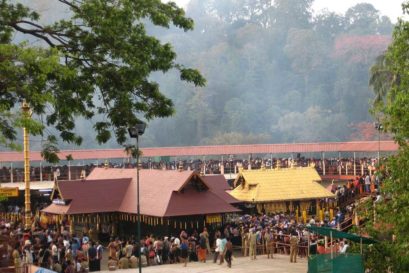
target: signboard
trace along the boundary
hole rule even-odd
[[[0,196],[13,197],[18,197],[19,193],[19,191],[18,187],[6,187],[4,188],[0,188]]]

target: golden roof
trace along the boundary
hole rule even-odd
[[[241,184],[234,189],[230,193],[233,197],[241,201],[254,202],[271,202],[278,201],[311,199],[326,198],[334,198],[333,194],[317,182],[321,181],[321,179],[314,167],[296,167],[292,168],[249,170],[242,170],[234,182],[236,186],[241,179]]]

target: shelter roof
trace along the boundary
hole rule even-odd
[[[227,213],[234,212],[240,212],[240,210],[235,208],[226,202],[221,198],[211,191],[199,192],[189,189],[182,193],[178,192],[173,192],[171,195],[168,206],[166,212],[164,216],[170,217],[173,216],[196,215],[205,214],[213,214],[223,212]]]
[[[132,179],[128,178],[124,178],[120,179],[83,180],[65,181],[56,181],[55,189],[59,191],[60,197],[66,201],[67,205],[59,205],[53,204],[43,210],[43,212],[72,214],[104,212],[113,212],[118,211],[122,202],[122,199],[125,194]]]
[[[323,152],[375,152],[379,149],[382,151],[397,151],[398,145],[393,141],[355,141],[353,142],[333,142],[311,143],[272,144],[227,145],[199,146],[169,147],[147,147],[141,149],[143,157],[170,156],[175,156],[216,155],[245,154],[277,154],[300,153]],[[72,155],[75,160],[97,159],[116,158],[129,158],[124,149],[96,149],[94,150],[64,150],[59,153],[59,158],[64,158],[68,155]],[[0,162],[22,162],[24,158],[23,152],[0,152]],[[41,151],[30,151],[30,161],[42,161]]]
[[[42,210],[41,211],[46,213],[59,214],[69,214],[69,212],[70,204],[66,205],[61,205],[53,204],[53,203],[51,204]]]
[[[224,176],[225,175],[207,175],[205,176],[201,176],[201,178],[205,181],[207,185],[209,185],[211,191],[222,199],[231,204],[241,203],[242,201],[238,200],[226,192],[226,191],[231,190],[231,189],[226,180]]]
[[[325,198],[332,198],[335,196],[318,183],[321,179],[316,170],[312,167],[297,167],[293,168],[274,169],[246,170],[242,170],[235,181],[235,185],[240,182],[242,183],[229,193],[238,200],[250,202],[267,202],[293,200],[299,200]]]
[[[164,214],[168,205],[172,192],[180,190],[183,186],[193,175],[193,171],[173,171],[142,169],[139,171],[140,191],[140,206],[141,214],[153,216],[164,216]],[[101,179],[105,177],[130,178],[134,180],[126,194],[123,197],[123,201],[119,210],[123,212],[132,213],[136,213],[137,203],[137,197],[136,169],[102,168],[95,168],[86,179]]]
[[[370,244],[377,243],[377,241],[372,238],[360,236],[355,234],[348,233],[336,230],[331,228],[325,227],[323,227],[311,226],[306,228],[313,232],[317,233],[323,236],[326,236],[341,239],[345,239],[343,238],[359,243]]]
[[[211,191],[205,181],[202,180],[198,174],[192,171],[140,170],[140,208],[141,214],[145,215],[161,217],[183,215],[191,215],[239,211]],[[137,194],[136,169],[99,168],[95,168],[85,180],[81,181],[76,181],[58,182],[58,184],[63,200],[74,199],[69,205],[66,213],[70,214],[79,210],[79,203],[82,207],[81,213],[88,213],[114,211],[137,214]],[[91,201],[77,200],[78,198],[95,200],[98,204],[98,209],[94,209],[94,205]],[[52,210],[55,206],[51,206],[42,211],[53,213]],[[90,186],[92,184],[94,188],[98,188],[97,192],[91,191]],[[109,203],[105,203],[105,199],[114,199]],[[73,182],[73,186],[65,186]],[[112,182],[109,186],[104,183],[109,183],[108,181]],[[106,181],[101,184],[97,182]],[[123,182],[117,181],[127,181],[127,183]]]

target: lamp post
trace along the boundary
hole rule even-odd
[[[378,164],[380,164],[380,134],[383,129],[383,125],[381,123],[377,122],[375,124],[375,129],[378,130],[378,156],[377,154],[378,160]]]
[[[29,133],[27,128],[23,126],[23,134],[24,156],[24,171],[25,193],[25,229],[30,229],[31,227],[31,211],[30,178],[30,172],[29,149]],[[21,108],[24,118],[30,118],[31,116],[31,111],[30,107],[26,101],[24,100],[22,104]]]
[[[138,244],[140,248],[141,236],[141,226],[140,221],[141,223],[140,210],[140,197],[139,176],[139,136],[143,135],[144,132],[146,127],[146,123],[142,122],[138,122],[138,123],[128,129],[129,134],[131,138],[135,138],[136,140],[136,152],[137,184],[137,217],[138,221],[137,226],[137,234]],[[143,272],[142,271],[141,262],[141,252],[139,255],[139,259],[138,263],[139,273]]]

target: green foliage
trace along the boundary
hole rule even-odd
[[[386,268],[393,272],[406,272],[409,267],[409,259],[406,254],[409,250],[409,235],[407,231],[409,227],[409,215],[407,209],[409,205],[409,175],[408,171],[409,165],[409,148],[406,146],[400,148],[398,155],[388,158],[380,175],[386,179],[383,180],[382,193],[386,201],[374,205],[371,201],[361,206],[358,214],[368,219],[363,231],[381,242],[365,252],[366,267],[373,269],[371,272],[386,272]]]
[[[59,149],[57,144],[57,140],[55,136],[51,135],[49,137],[48,135],[47,141],[43,144],[43,148],[41,152],[41,156],[47,161],[51,163],[58,163],[60,159],[59,158],[57,154],[58,154],[60,150]]]
[[[135,158],[139,155],[140,156],[142,156],[142,152],[141,150],[136,148],[136,145],[125,145],[125,149],[124,150],[127,155],[133,157],[131,158]]]
[[[174,113],[174,103],[161,92],[158,84],[150,79],[151,73],[156,71],[167,72],[173,69],[179,71],[181,80],[193,83],[198,86],[204,86],[206,82],[197,70],[186,67],[175,62],[176,55],[170,43],[162,43],[156,38],[147,34],[145,27],[146,20],[150,20],[154,25],[169,28],[171,24],[186,31],[193,29],[193,20],[184,16],[184,11],[173,2],[163,3],[159,0],[130,1],[126,0],[115,1],[85,0],[81,1],[59,0],[60,4],[70,10],[71,17],[47,25],[39,22],[39,14],[22,5],[10,0],[0,0],[0,108],[2,116],[0,141],[16,141],[15,127],[27,126],[32,135],[44,134],[44,126],[54,127],[60,133],[59,137],[64,141],[70,143],[81,144],[83,138],[75,132],[75,120],[79,117],[94,119],[98,143],[105,143],[112,137],[111,131],[120,145],[126,141],[126,128],[143,118],[148,120],[158,117],[166,117]],[[35,119],[45,120],[45,125],[25,118],[13,121],[3,118],[3,113],[12,112],[24,98],[30,104]],[[36,47],[26,44],[12,45],[11,37],[17,32],[31,36],[42,41],[45,47]],[[51,151],[55,149],[48,146],[46,150]],[[52,155],[45,151],[44,156]]]
[[[387,201],[376,205],[376,221],[370,219],[367,229],[372,235],[384,238],[379,253],[372,253],[368,256],[368,260],[374,272],[384,272],[388,269],[392,272],[407,272],[409,267],[409,258],[407,254],[409,250],[409,215],[408,211],[409,201],[409,147],[407,143],[409,136],[409,95],[407,91],[409,87],[409,69],[407,52],[409,51],[409,22],[400,19],[394,29],[392,42],[384,56],[380,56],[371,70],[371,83],[376,95],[376,99],[372,111],[381,121],[387,131],[393,134],[395,139],[400,145],[399,153],[389,158],[382,169],[382,177],[386,177],[382,190],[383,194]],[[405,2],[402,6],[406,14],[409,10],[409,3]]]
[[[47,128],[45,132],[56,132],[70,144],[60,149],[71,148],[70,143],[82,143],[87,147],[98,147],[102,141],[114,147],[113,139],[120,143],[126,142],[126,124],[139,119],[150,119],[149,128],[144,135],[142,144],[153,146],[197,145],[233,132],[246,136],[268,135],[268,139],[260,138],[262,142],[327,141],[349,140],[355,124],[372,122],[367,110],[373,94],[368,86],[368,71],[375,58],[385,50],[390,38],[392,24],[370,4],[353,6],[346,14],[336,14],[325,11],[312,13],[312,0],[225,0],[193,0],[188,3],[187,15],[173,4],[164,4],[159,1],[101,1],[93,0],[71,1],[63,0],[54,2],[71,10],[65,19],[45,25],[39,24],[29,10],[20,10],[10,1],[0,0],[2,6],[0,20],[1,33],[25,32],[42,40],[44,45],[55,48],[62,67],[70,70],[61,74],[58,81],[53,80],[51,102],[47,104],[46,113],[33,115],[35,119],[44,120],[46,126],[57,128],[60,132]],[[204,85],[204,77],[188,67],[198,67],[208,80],[206,88],[193,88],[185,82]],[[195,19],[195,30],[184,33],[179,28],[190,30],[194,24],[188,17]],[[41,28],[23,22],[19,19],[38,24]],[[10,9],[14,14],[5,16]],[[173,119],[163,119],[171,114]]]
[[[405,146],[400,149],[399,154],[388,161],[388,178],[386,181],[384,190],[386,195],[391,197],[391,199],[378,209],[383,221],[392,225],[392,231],[396,236],[396,240],[394,243],[399,251],[395,254],[407,253],[409,250],[409,235],[407,231],[409,230],[409,216],[407,208],[409,205],[409,148]],[[396,257],[400,262],[401,268],[409,268],[409,257]]]
[[[406,90],[409,88],[409,79],[407,71],[409,71],[409,67],[406,56],[409,49],[408,40],[409,42],[409,22],[400,19],[395,27],[393,35],[393,40],[385,54],[378,57],[377,62],[372,66],[370,84],[373,88],[376,96],[373,104],[372,111],[377,117],[380,117],[380,121],[388,131],[393,134],[396,141],[402,146],[407,145],[407,141],[409,137],[409,113],[408,109],[409,97]],[[409,3],[403,4],[404,13],[409,11]]]
[[[301,141],[345,141],[350,139],[355,124],[372,123],[368,108],[373,95],[368,85],[368,71],[376,57],[386,49],[390,39],[392,25],[389,21],[389,33],[383,25],[388,25],[372,5],[360,6],[350,11],[349,16],[358,20],[348,21],[345,14],[336,14],[325,12],[312,13],[311,7],[312,1],[307,0],[281,1],[257,0],[228,0],[224,1],[209,0],[191,1],[186,12],[195,19],[196,29],[182,37],[176,32],[166,33],[162,37],[173,44],[178,55],[185,64],[199,68],[208,80],[206,88],[199,88],[194,92],[181,83],[177,74],[155,75],[154,79],[167,87],[165,93],[173,99],[177,112],[173,118],[151,122],[142,143],[156,146],[195,145],[207,143],[233,132],[246,136],[255,135],[267,135],[269,139],[260,141],[273,143]],[[232,143],[227,136],[226,143]],[[371,22],[367,26],[363,22]]]
[[[376,60],[375,64],[371,67],[370,72],[370,76],[369,85],[374,89],[375,96],[372,107],[372,111],[375,113],[381,112],[384,105],[384,100],[386,97],[388,92],[396,82],[397,78],[392,72],[389,66],[388,60],[384,54],[381,54]]]

